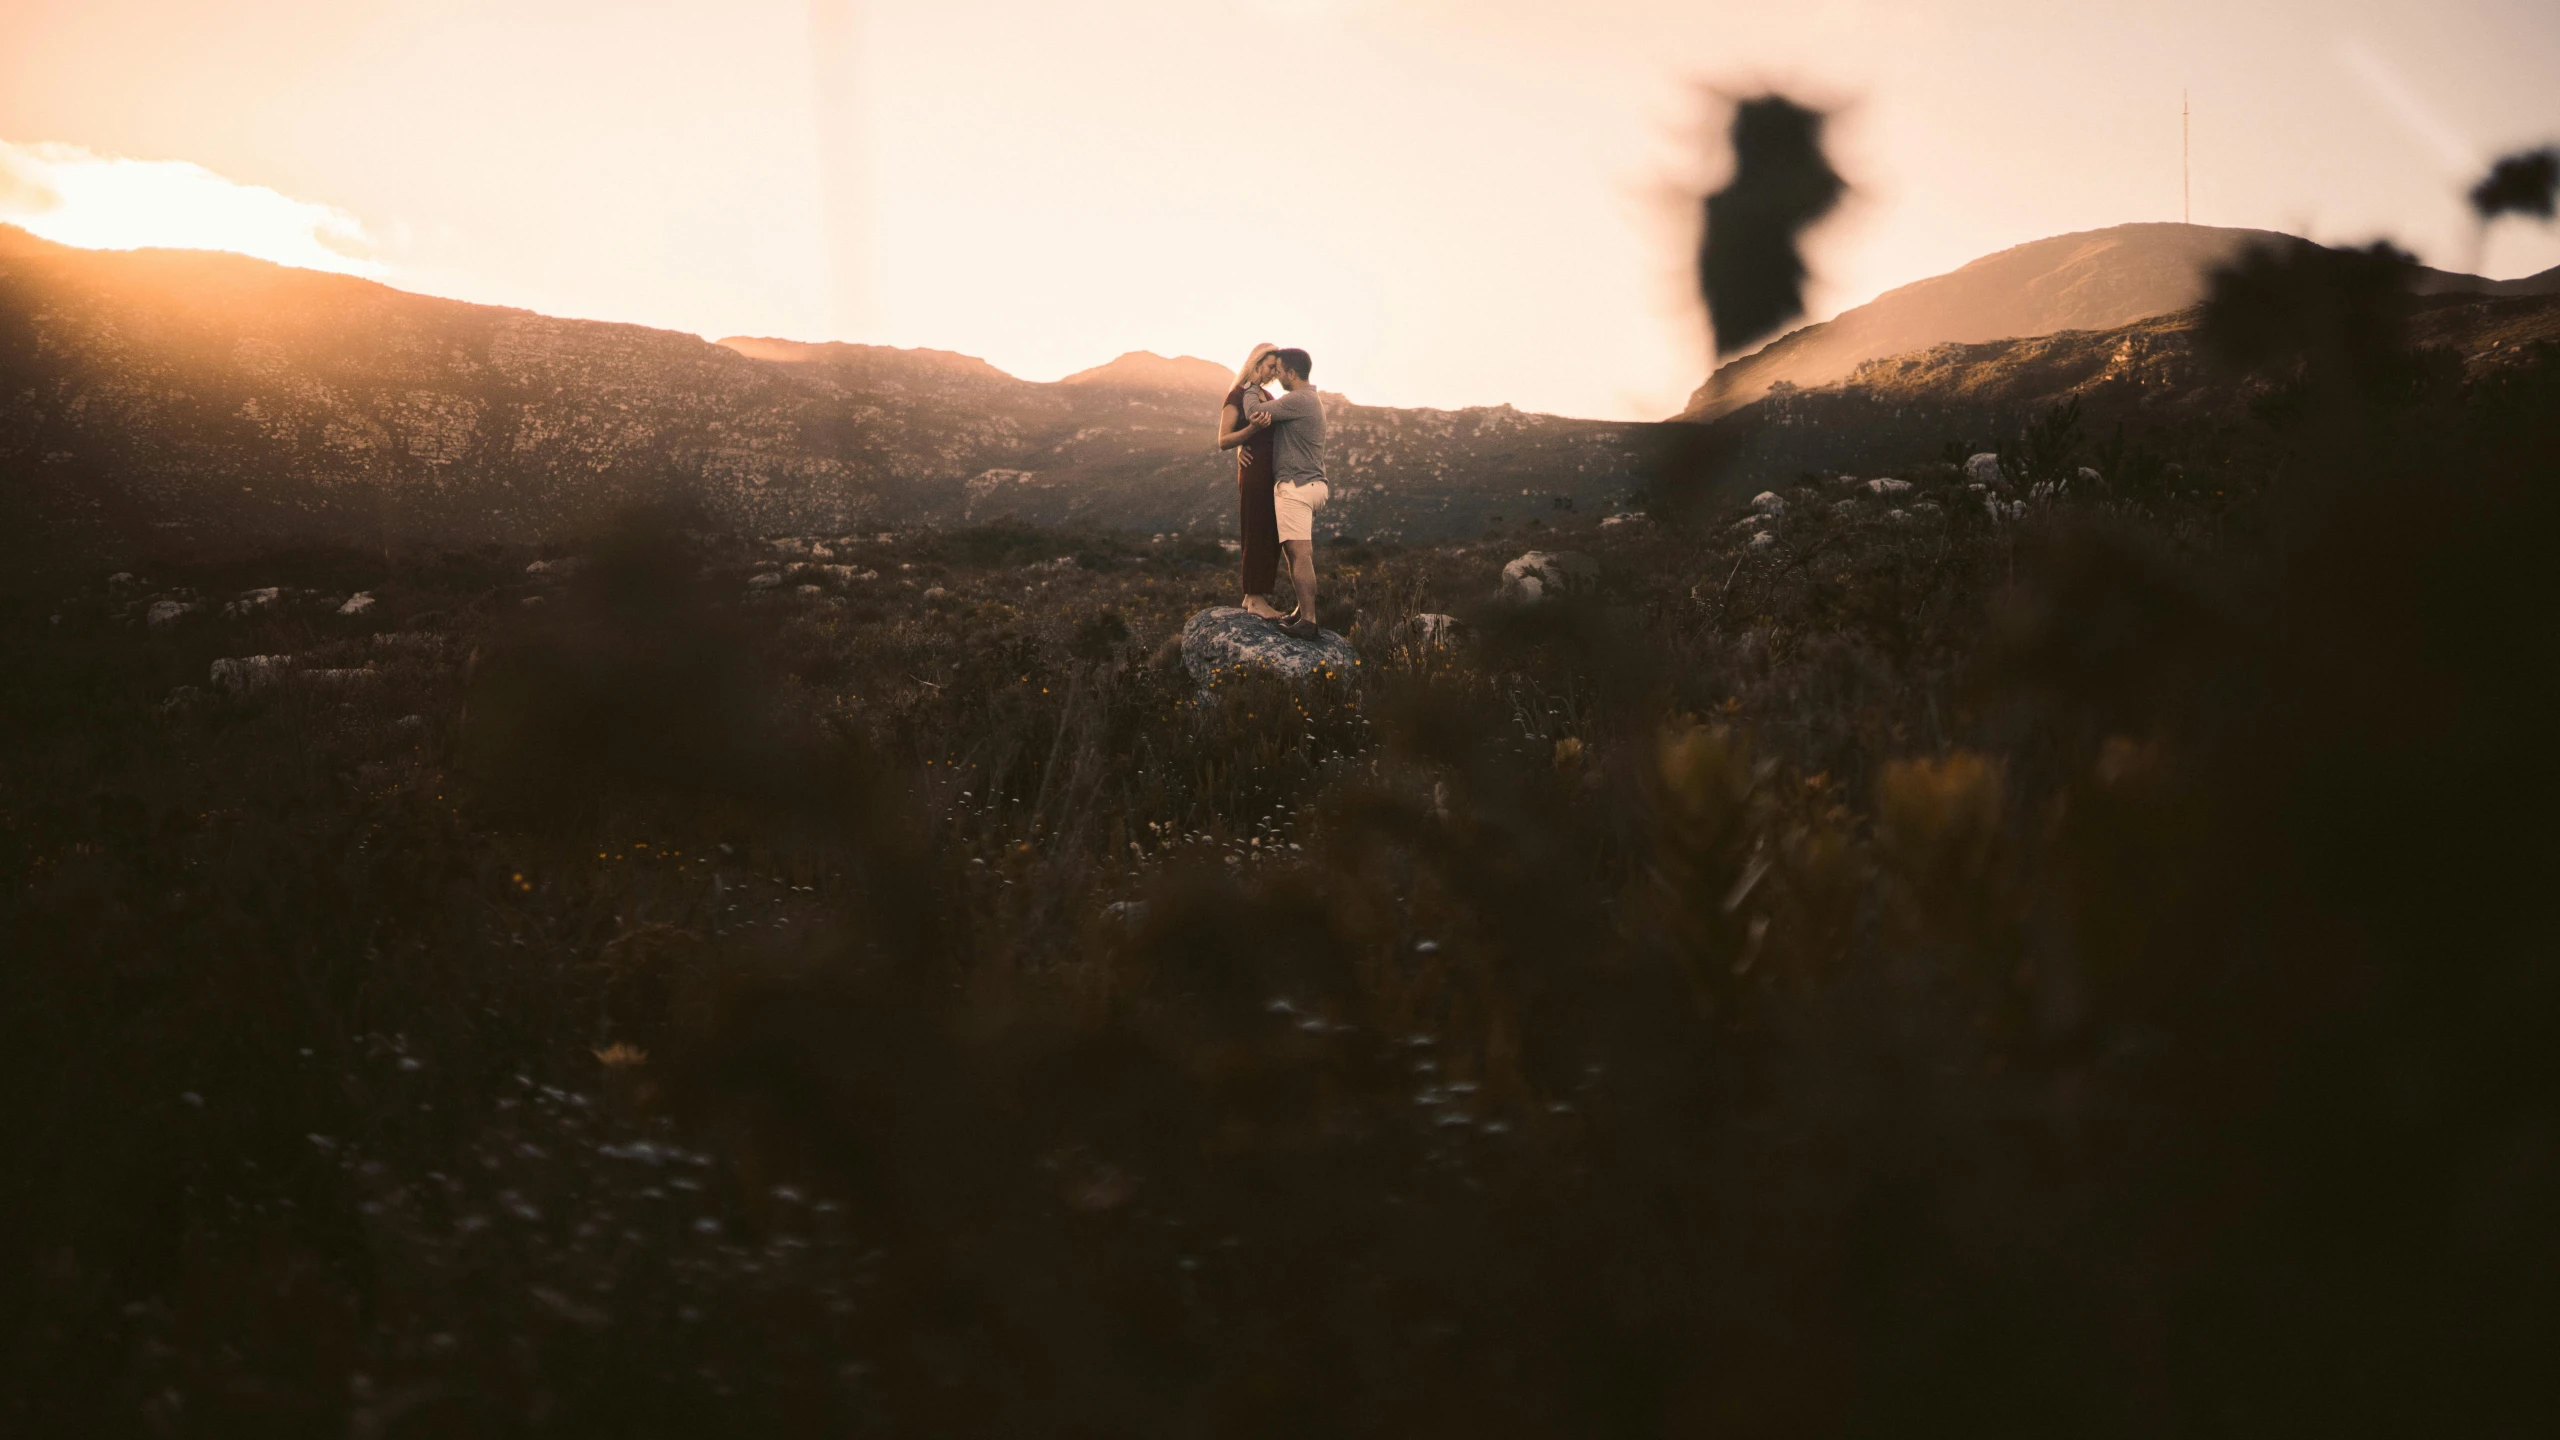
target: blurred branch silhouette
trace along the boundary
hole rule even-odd
[[[2555,200],[2560,198],[2560,147],[2545,147],[2502,157],[2469,193],[2470,202],[2484,224],[2506,215],[2526,215],[2548,220],[2555,215]]]
[[[1736,354],[1801,315],[1808,269],[1797,246],[1802,232],[1832,210],[1847,187],[1821,149],[1823,114],[1781,95],[1767,94],[1739,103],[1729,133],[1734,156],[1731,180],[1704,200],[1704,227],[1697,257],[1697,277],[1719,359]],[[1751,422],[1714,426],[1668,426],[1646,486],[1648,508],[1660,519],[1677,524],[1694,515],[1747,442]],[[1719,384],[1725,372],[1720,365],[1708,383]]]
[[[1735,165],[1731,181],[1705,201],[1705,229],[1698,257],[1699,282],[1711,316],[1718,356],[1739,352],[1803,313],[1802,287],[1808,273],[1797,247],[1800,233],[1832,211],[1847,186],[1822,153],[1823,114],[1772,93],[1744,101],[1737,108],[1731,131]]]

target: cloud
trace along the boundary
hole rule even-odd
[[[179,248],[230,251],[295,267],[381,278],[392,273],[362,222],[344,211],[234,181],[193,163],[104,157],[72,144],[0,142],[0,220],[61,244],[94,249]]]

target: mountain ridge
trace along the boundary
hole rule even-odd
[[[1058,385],[1092,385],[1131,389],[1153,389],[1224,397],[1230,387],[1234,372],[1213,362],[1191,356],[1167,357],[1143,350],[1126,353],[1104,364],[1060,378]]]
[[[1805,390],[1845,379],[1860,364],[1951,343],[1971,344],[2080,330],[2107,330],[2184,309],[2203,300],[2211,269],[2251,246],[2311,247],[2315,242],[2274,231],[2144,222],[2048,237],[1986,255],[1950,271],[1900,286],[1824,322],[1804,326],[1726,364],[1697,389],[1676,419],[1711,420],[1750,405],[1783,385]],[[2421,267],[2412,288],[2421,294],[2531,295],[2560,292],[2560,268],[2516,280],[2494,281]]]
[[[1018,518],[1149,531],[1232,532],[1233,459],[1213,448],[1214,400],[1187,390],[1027,381],[956,353],[734,337],[719,345],[688,334],[414,295],[377,283],[215,252],[78,250],[0,229],[0,545],[28,556],[287,544],[442,545],[569,538],[636,504],[680,504],[741,533],[803,534]],[[1402,411],[1329,396],[1336,492],[1327,534],[1423,539],[1476,534],[1494,514],[1618,503],[1632,490],[1651,427],[1487,411]]]

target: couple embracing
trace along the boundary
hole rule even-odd
[[[1326,423],[1319,393],[1309,380],[1312,361],[1305,350],[1258,345],[1239,372],[1225,400],[1219,427],[1218,447],[1237,450],[1244,609],[1266,619],[1295,639],[1318,639],[1313,519],[1330,495],[1324,474]],[[1284,549],[1290,564],[1296,608],[1284,613],[1271,600],[1278,562]],[[1276,383],[1283,392],[1275,397],[1268,387]]]

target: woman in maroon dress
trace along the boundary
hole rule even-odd
[[[1256,347],[1239,371],[1222,407],[1218,438],[1219,448],[1238,450],[1237,474],[1244,609],[1266,618],[1278,619],[1282,613],[1272,600],[1280,549],[1274,505],[1273,439],[1267,417],[1248,415],[1246,402],[1269,399],[1265,384],[1276,377],[1276,347],[1267,343]]]

